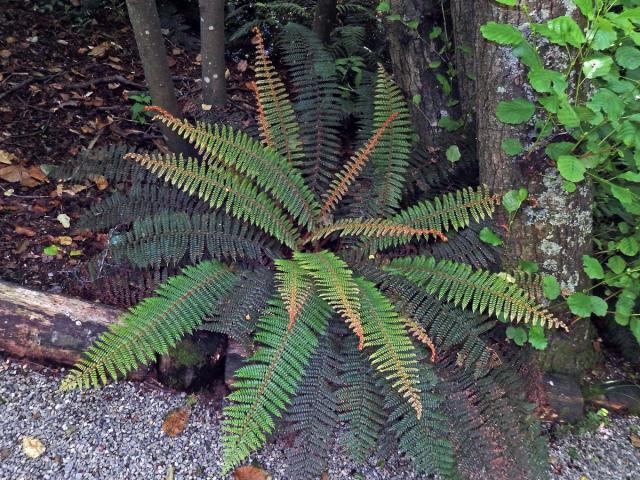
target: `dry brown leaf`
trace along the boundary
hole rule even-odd
[[[101,175],[93,175],[89,177],[89,180],[94,183],[99,191],[105,190],[108,186],[109,184],[105,177]]]
[[[91,49],[88,54],[93,57],[99,58],[100,57],[104,56],[107,51],[111,46],[111,42],[107,41],[105,41],[96,46],[92,48]]]
[[[29,237],[32,237],[36,235],[35,231],[27,227],[19,226],[15,226],[15,230],[14,228],[15,233]]]
[[[57,239],[57,243],[60,245],[64,246],[68,246],[72,244],[73,243],[73,239],[69,236],[58,236]]]
[[[4,164],[11,165],[13,161],[16,157],[13,153],[2,150],[0,150],[0,164]]]
[[[249,465],[237,468],[234,472],[234,480],[270,480],[272,477],[264,470],[254,466]]]
[[[329,480],[329,476],[327,472],[326,471],[322,473],[321,480]]]
[[[25,455],[32,459],[35,459],[39,457],[44,453],[46,449],[42,441],[35,437],[26,436],[22,438],[22,450]]]
[[[639,448],[640,450],[640,436],[637,435],[633,433],[630,436],[630,440],[632,445],[636,448]]]
[[[188,423],[191,413],[191,408],[189,405],[173,410],[168,413],[163,423],[162,428],[163,431],[167,436],[174,437],[181,434],[185,429]]]
[[[4,49],[0,50],[0,57],[5,58],[11,57],[12,53],[10,50],[7,49]]]
[[[21,165],[10,165],[0,169],[0,179],[4,180],[11,183],[19,183],[27,187],[34,187],[42,182],[41,178],[47,179],[46,177],[39,167],[33,167],[27,168]]]

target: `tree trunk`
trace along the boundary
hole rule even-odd
[[[475,43],[475,63],[478,86],[476,90],[477,146],[480,168],[480,180],[498,194],[520,187],[528,188],[529,197],[507,233],[502,251],[502,269],[514,268],[520,259],[538,262],[541,272],[554,275],[560,283],[565,295],[585,287],[589,283],[582,269],[582,256],[590,252],[592,224],[591,204],[592,198],[591,189],[586,182],[580,184],[576,192],[569,194],[563,189],[561,176],[540,147],[530,155],[508,156],[501,148],[502,141],[508,138],[518,138],[523,145],[531,144],[533,124],[507,125],[497,119],[495,112],[499,101],[522,97],[535,100],[534,92],[529,88],[525,69],[514,56],[509,48],[485,41],[477,32]],[[595,338],[595,330],[590,320],[581,320],[573,326],[571,335],[552,333],[549,346],[540,356],[543,368],[577,375],[592,366],[596,358],[592,343]],[[505,7],[492,0],[476,0],[475,5],[475,32],[488,21],[507,23],[520,27],[528,21],[520,9]],[[567,2],[559,0],[528,0],[530,16],[539,22],[561,15],[571,15],[576,9]],[[568,59],[560,47],[542,46],[540,53],[546,64],[560,65]],[[571,324],[571,315],[565,310],[559,315]],[[508,220],[498,218],[498,223],[506,224]]]
[[[476,28],[475,21],[476,1],[471,2],[463,0],[451,0],[450,5],[453,28],[453,34],[455,45],[455,61],[461,110],[466,119],[473,125],[475,118],[475,104],[476,72],[474,47],[479,40],[479,32]]]
[[[161,107],[175,116],[180,116],[176,98],[174,85],[169,70],[164,42],[161,31],[159,16],[157,10],[155,0],[127,0],[126,2],[129,16],[135,36],[136,43],[153,104]],[[173,152],[183,152],[188,151],[188,146],[179,136],[167,127],[161,126],[169,147]]]
[[[226,98],[225,73],[224,17],[224,0],[200,0],[200,23],[202,74],[202,98],[203,104],[221,106],[225,104]]]
[[[43,293],[0,281],[0,350],[16,357],[23,357],[42,362],[69,365],[75,364],[80,358],[83,351],[111,324],[116,322],[121,311],[110,307],[54,294]]]
[[[336,0],[319,0],[317,3],[313,23],[313,30],[323,43],[327,43],[329,41],[331,32],[336,22],[337,10],[336,6],[337,2]]]

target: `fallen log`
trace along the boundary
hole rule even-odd
[[[0,351],[19,358],[27,358],[33,361],[66,365],[74,365],[80,358],[81,354],[108,326],[116,321],[121,310],[96,303],[60,295],[36,291],[13,284],[0,281]]]

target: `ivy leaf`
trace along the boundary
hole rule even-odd
[[[532,346],[534,348],[538,350],[544,350],[548,345],[548,340],[542,327],[537,325],[533,325],[529,330],[528,335],[528,341]]]
[[[493,22],[489,22],[480,27],[480,31],[485,39],[495,42],[501,45],[517,45],[524,40],[522,33],[512,25]]]
[[[506,331],[507,338],[511,339],[515,344],[519,346],[523,346],[527,340],[527,333],[522,327],[517,327],[509,326]]]
[[[629,46],[623,46],[616,49],[615,57],[616,63],[622,67],[628,70],[632,70],[637,69],[640,65],[640,50],[637,48]]]
[[[583,255],[582,259],[583,263],[584,270],[587,275],[591,279],[603,279],[605,275],[603,267],[597,259],[591,256],[587,255]]]
[[[528,194],[528,190],[523,187],[518,190],[511,190],[505,193],[502,199],[502,205],[509,213],[513,213],[517,211],[520,207],[523,201],[527,198]]]
[[[496,109],[496,115],[501,122],[509,124],[521,124],[526,122],[531,119],[535,111],[535,106],[527,100],[522,98],[512,100],[499,102],[499,103]]]
[[[456,145],[450,145],[446,151],[446,158],[452,163],[454,163],[460,160],[461,156],[461,154],[458,146]]]
[[[551,275],[544,275],[542,281],[543,290],[543,294],[546,298],[550,300],[554,300],[558,298],[561,292],[561,289],[559,283],[555,277]]]
[[[609,73],[613,64],[613,59],[608,56],[599,56],[595,57],[592,57],[588,59],[583,63],[582,70],[586,78],[591,79],[604,76]]]
[[[581,28],[571,17],[565,16],[559,16],[541,25],[532,24],[532,27],[536,32],[547,38],[553,43],[563,46],[570,45],[579,48],[586,40]]]
[[[501,143],[501,147],[504,152],[508,155],[513,156],[520,154],[524,149],[521,143],[518,139],[512,138],[506,138]]]
[[[574,156],[568,155],[563,155],[558,158],[557,167],[562,177],[567,180],[573,182],[578,182],[583,180],[586,169],[585,165],[578,159]]]
[[[497,234],[487,227],[483,227],[479,233],[479,237],[481,241],[490,245],[494,246],[498,246],[502,245],[503,241]]]

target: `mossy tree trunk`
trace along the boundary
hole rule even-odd
[[[199,0],[200,14],[201,53],[202,69],[202,98],[203,104],[220,106],[224,105],[226,100],[225,67],[224,22],[224,0]]]
[[[168,65],[164,41],[161,31],[160,21],[155,0],[127,0],[126,2],[129,16],[135,36],[136,43],[153,104],[161,107],[176,116],[180,116],[174,86]],[[188,151],[188,146],[179,136],[166,127],[161,127],[170,149],[175,152],[183,152]]]
[[[316,5],[313,22],[313,30],[322,42],[326,43],[329,41],[331,32],[336,23],[337,9],[337,0],[319,0]]]
[[[531,146],[534,133],[533,122],[522,125],[508,125],[499,121],[495,113],[498,102],[518,98],[535,100],[534,93],[528,85],[526,71],[509,48],[485,41],[479,33],[480,26],[490,21],[511,24],[521,29],[528,21],[521,9],[501,5],[493,0],[477,0],[474,4],[474,65],[477,84],[475,91],[476,133],[481,182],[486,184],[498,194],[522,187],[528,188],[529,196],[515,220],[507,229],[507,220],[503,215],[497,222],[505,228],[501,258],[503,269],[515,268],[521,259],[537,262],[542,273],[554,275],[558,280],[565,295],[584,288],[589,283],[582,269],[582,256],[590,252],[592,225],[592,193],[588,183],[581,183],[576,192],[569,194],[563,189],[562,180],[553,163],[544,153],[544,142],[531,152],[509,157],[501,148],[501,143],[508,138],[518,139],[526,147]],[[548,348],[539,356],[544,369],[577,375],[593,366],[596,356],[593,346],[595,331],[591,321],[584,319],[573,324],[570,334],[552,333]],[[577,15],[577,10],[571,2],[556,0],[528,0],[527,4],[531,18],[538,23],[562,15]],[[546,65],[556,69],[566,68],[568,58],[562,49],[547,45],[540,48],[540,53]],[[572,316],[563,308],[558,314],[568,323],[572,323]],[[453,0],[458,4],[454,11],[462,11],[468,3],[464,0]],[[464,33],[459,43],[468,42],[470,36]]]

